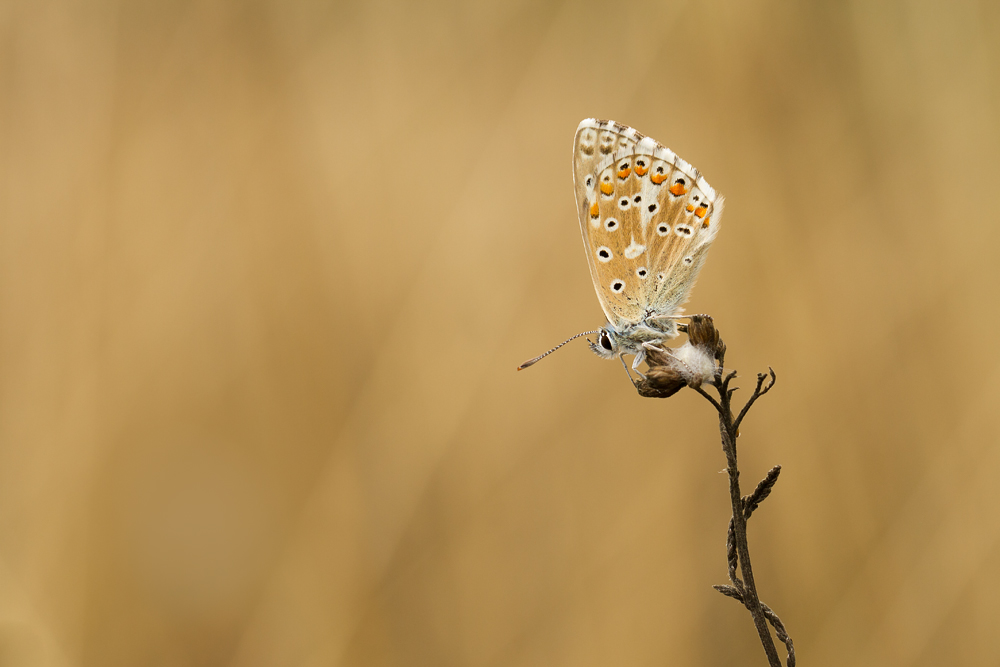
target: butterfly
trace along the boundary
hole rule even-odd
[[[577,334],[543,354],[520,365],[517,370],[525,369],[579,336],[598,334],[596,341],[589,341],[592,352],[605,359],[635,355],[632,367],[636,372],[650,349],[660,350],[660,344],[679,335],[677,321],[719,228],[724,198],[713,190],[696,169],[661,144],[631,128],[610,120],[584,119],[578,126],[573,145],[573,169],[577,211],[593,284],[608,322],[600,329]]]

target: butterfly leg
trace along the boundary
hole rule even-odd
[[[634,380],[624,359],[624,353],[619,355],[619,358],[630,380],[635,387],[637,382]],[[640,372],[636,371],[642,380],[646,379],[644,375]]]
[[[640,364],[644,361],[646,354],[645,345],[644,343],[643,348],[640,348],[638,352],[635,356],[632,366],[632,370],[634,370],[639,374],[638,368]]]
[[[703,317],[711,319],[707,314],[700,314],[698,315],[661,315],[650,318],[650,321],[669,321],[683,319],[688,319],[696,317]],[[684,323],[678,322],[676,326],[677,330],[681,333],[688,333],[688,323]]]
[[[675,315],[659,315],[648,318],[651,320],[663,320],[684,319],[688,319],[696,317],[701,317],[710,318],[711,316],[707,314],[679,314]]]

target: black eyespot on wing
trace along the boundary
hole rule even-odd
[[[653,213],[657,210],[658,206],[654,203],[655,204],[650,204],[648,207],[648,212]]]
[[[642,199],[641,195],[636,195],[633,199],[633,201],[637,204],[641,203]]]

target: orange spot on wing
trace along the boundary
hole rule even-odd
[[[689,205],[686,206],[686,211],[689,212],[693,212],[694,210],[694,206],[689,204]]]
[[[606,195],[609,195],[613,193],[614,187],[612,183],[602,182],[600,186],[601,192]]]
[[[699,206],[694,212],[694,215],[700,218],[704,217],[707,211],[707,207],[703,206]]]
[[[709,225],[710,221],[710,217],[706,217],[703,223],[703,228],[707,228]]]
[[[669,188],[669,192],[675,196],[679,196],[687,193],[688,191],[681,183],[676,183]]]
[[[591,218],[595,218],[599,217],[599,204],[595,201],[591,206],[589,210]]]
[[[643,176],[648,172],[648,168],[645,168],[639,165],[635,165],[635,172],[639,177]]]
[[[663,183],[667,178],[667,174],[654,174],[649,178],[654,184],[659,185]]]
[[[623,180],[627,178],[631,172],[631,168],[625,168],[618,172],[618,177]]]

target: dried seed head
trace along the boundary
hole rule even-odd
[[[697,388],[704,384],[714,384],[718,363],[725,355],[725,345],[722,341],[711,317],[704,315],[694,315],[686,328],[690,340],[676,348],[649,349],[646,354],[646,362],[649,367],[645,378],[636,383],[637,392],[644,397],[665,398],[671,396],[685,386]]]

